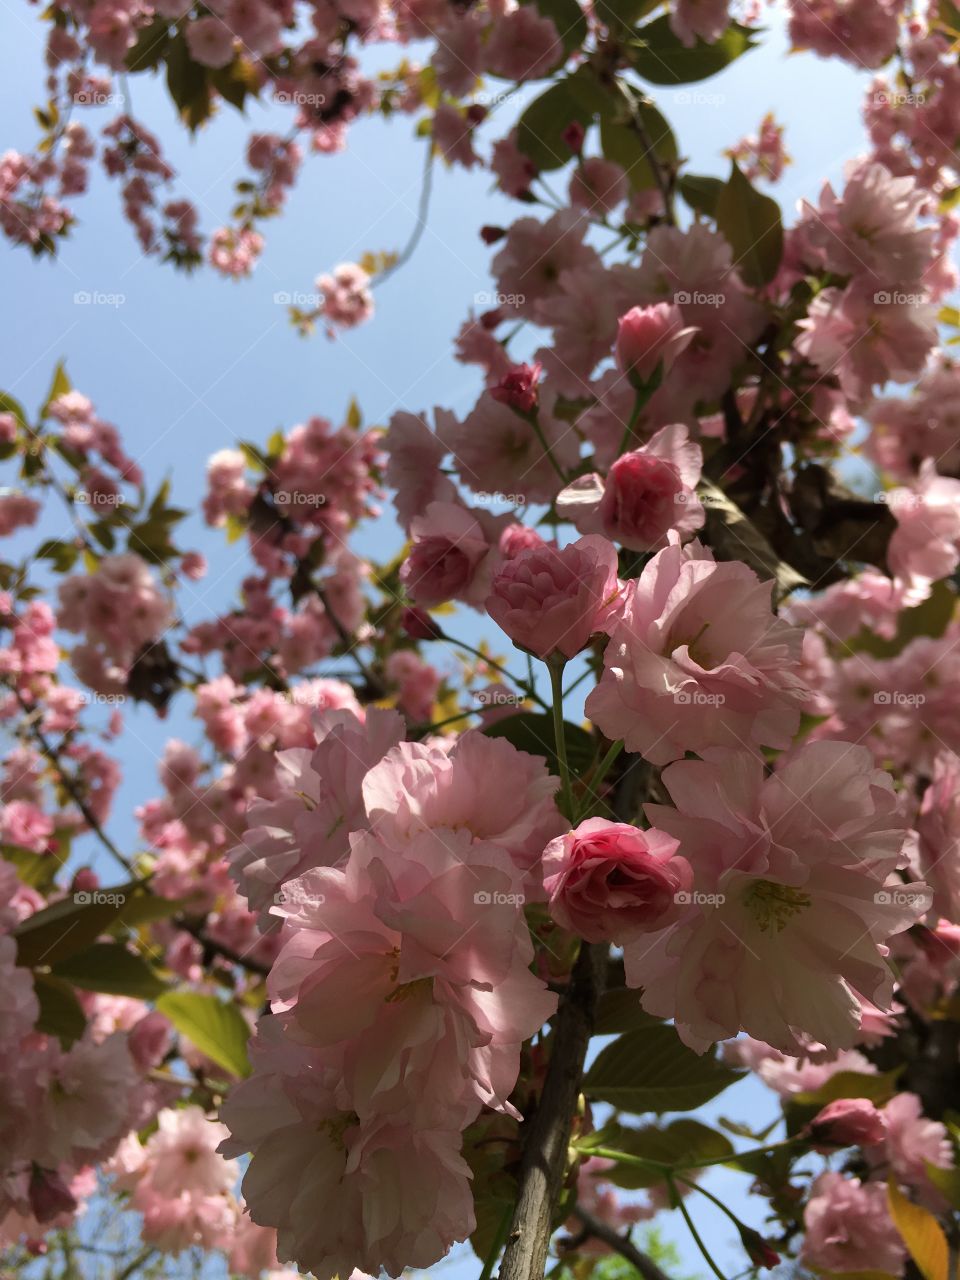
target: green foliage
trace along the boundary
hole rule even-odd
[[[757,286],[769,283],[777,273],[783,253],[783,230],[780,210],[776,201],[756,190],[734,161],[728,183],[718,192],[715,215],[717,226],[733,249],[735,265],[746,283]]]
[[[556,750],[556,738],[551,714],[544,713],[521,712],[504,718],[485,728],[483,732],[490,737],[505,738],[518,749],[534,755],[546,756],[551,772],[559,775],[559,766]],[[584,773],[594,760],[595,750],[594,740],[585,729],[569,722],[564,722],[564,737],[569,765],[574,776]]]
[[[672,1026],[662,1025],[625,1033],[599,1055],[585,1079],[584,1092],[592,1099],[608,1103],[621,1110],[633,1113],[680,1111],[692,1110],[708,1101],[743,1075],[721,1064],[711,1052],[699,1056],[683,1044]]]
[[[52,965],[53,974],[83,989],[108,994],[134,997],[144,1000],[154,1000],[166,990],[167,986],[144,958],[119,942],[97,942],[90,947]]]
[[[232,1075],[242,1078],[248,1076],[251,1070],[247,1050],[250,1029],[236,1005],[220,1000],[217,996],[188,992],[167,992],[156,1001],[156,1008],[167,1017],[178,1031],[189,1040],[204,1054]]]
[[[664,15],[637,30],[635,39],[628,51],[630,63],[642,78],[654,84],[671,86],[702,81],[718,73],[754,46],[754,33],[739,24],[732,24],[716,42],[709,44],[697,38],[692,47],[685,46],[671,30],[668,16]]]

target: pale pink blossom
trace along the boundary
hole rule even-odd
[[[798,724],[805,695],[798,673],[803,633],[772,615],[769,583],[761,582],[747,566],[738,562],[715,562],[710,552],[696,541],[682,548],[675,541],[658,553],[645,567],[627,601],[622,621],[614,628],[604,656],[604,671],[599,684],[587,698],[586,712],[611,740],[623,738],[627,751],[637,751],[657,765],[714,745],[789,745]]]
[[[581,651],[594,633],[608,629],[622,601],[622,588],[617,576],[616,550],[604,537],[586,536],[560,550],[547,544],[522,552],[500,565],[485,605],[488,614],[518,646],[544,659],[557,654],[569,659]]]

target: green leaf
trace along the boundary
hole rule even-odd
[[[548,171],[560,168],[571,160],[572,154],[569,146],[563,138],[564,131],[574,119],[585,126],[592,120],[592,112],[587,109],[571,89],[568,78],[552,86],[530,104],[520,117],[517,128],[517,144],[520,150],[531,159],[538,170]]]
[[[178,1031],[194,1044],[197,1049],[233,1075],[239,1077],[247,1077],[251,1070],[247,1050],[250,1028],[235,1005],[221,1000],[215,996],[189,992],[167,992],[156,1001],[156,1008],[167,1017]]]
[[[523,0],[524,3],[533,3],[541,15],[552,20],[563,45],[565,53],[569,54],[583,44],[588,29],[586,15],[578,0]],[[544,75],[551,74],[545,71]]]
[[[949,1250],[945,1235],[936,1217],[925,1208],[910,1201],[900,1190],[892,1177],[887,1186],[890,1213],[912,1259],[924,1280],[949,1280]]]
[[[650,159],[651,152],[663,164],[672,169],[678,158],[677,142],[668,123],[653,104],[638,102],[636,110],[646,136],[650,139],[651,147],[647,146],[638,130],[628,122],[620,122],[606,116],[601,119],[600,134],[604,157],[621,165],[635,190],[649,189],[657,185]]]
[[[657,85],[677,85],[701,81],[713,76],[754,46],[753,34],[750,29],[734,23],[712,44],[707,44],[698,38],[692,47],[686,47],[670,29],[669,16],[665,15],[638,29],[636,42],[629,47],[627,55],[632,66],[645,79]]]
[[[163,982],[143,957],[131,951],[120,942],[94,943],[89,948],[53,965],[52,973],[82,989],[108,994],[137,997],[143,1000],[154,1000],[167,989],[167,984]]]
[[[140,31],[136,42],[126,55],[125,62],[127,69],[134,73],[156,68],[163,59],[170,42],[169,19],[158,16],[147,26]]]
[[[72,385],[65,369],[65,364],[63,359],[56,364],[50,387],[40,412],[40,418],[46,417],[50,404],[61,396],[72,390]]]
[[[20,402],[13,397],[6,393],[0,391],[0,412],[11,413],[17,420],[19,424],[23,429],[27,429],[27,420],[25,412]]]
[[[791,1101],[796,1104],[820,1109],[828,1103],[839,1099],[862,1098],[883,1106],[894,1095],[899,1069],[884,1073],[870,1074],[848,1071],[838,1072],[825,1081],[817,1090],[801,1092],[792,1095]]]
[[[951,1205],[954,1209],[960,1209],[960,1168],[954,1167],[944,1168],[934,1165],[928,1161],[924,1161],[926,1172],[929,1179]]]
[[[560,773],[556,752],[556,741],[552,716],[546,713],[521,712],[499,720],[482,731],[488,736],[496,738],[506,738],[515,747],[532,755],[546,757],[551,772]],[[569,722],[564,722],[564,736],[570,768],[575,776],[584,773],[593,761],[595,750],[593,739],[585,729]]]
[[[632,1031],[647,1027],[662,1025],[662,1021],[643,1011],[637,991],[624,988],[606,990],[598,1002],[594,1025],[594,1035],[609,1035]]]
[[[62,861],[52,853],[39,854],[10,844],[2,844],[0,848],[0,857],[14,865],[19,879],[23,883],[44,892],[51,888]]]
[[[165,56],[167,87],[181,117],[191,130],[195,129],[212,115],[211,94],[208,79],[208,70],[191,59],[184,36],[180,32],[169,46]]]
[[[941,580],[933,584],[929,596],[920,604],[904,610],[898,615],[896,635],[887,640],[864,628],[851,642],[851,647],[881,658],[890,658],[899,654],[910,641],[919,637],[941,638],[955,614],[958,596],[947,580]]]
[[[586,1077],[583,1090],[594,1100],[606,1102],[622,1110],[635,1113],[691,1110],[705,1103],[743,1075],[726,1067],[710,1054],[698,1055],[682,1044],[673,1026],[663,1025],[626,1033],[601,1052]]]
[[[732,1143],[726,1136],[693,1119],[685,1118],[674,1121],[665,1127],[652,1125],[637,1129],[622,1128],[603,1145],[627,1154],[678,1167],[690,1167],[704,1161],[721,1161],[735,1155]],[[602,1177],[626,1189],[639,1189],[653,1186],[663,1181],[662,1175],[655,1170],[649,1170],[623,1163],[603,1173]]]
[[[678,188],[682,197],[695,212],[711,218],[715,218],[719,197],[724,185],[720,179],[706,175],[687,174],[680,177],[678,181]]]
[[[58,1038],[64,1050],[82,1036],[86,1027],[86,1019],[75,994],[69,985],[57,977],[37,973],[34,977],[34,988],[40,1008],[36,1029],[44,1033]]]
[[[757,286],[769,283],[777,273],[783,253],[783,230],[780,210],[776,201],[756,190],[733,161],[730,179],[718,194],[715,218],[719,229],[733,249],[735,264],[746,284]]]
[[[18,950],[17,963],[26,968],[41,964],[52,965],[84,950],[107,930],[121,915],[134,890],[133,886],[125,885],[117,888],[92,892],[77,892],[29,917],[14,930]]]
[[[243,112],[247,96],[257,97],[260,85],[253,65],[244,55],[238,55],[227,67],[210,70],[210,81],[219,94],[231,105]]]

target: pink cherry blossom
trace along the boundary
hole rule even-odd
[[[608,629],[621,600],[621,586],[617,577],[616,549],[604,538],[587,535],[562,550],[546,545],[521,552],[503,563],[493,581],[492,591],[485,604],[488,613],[516,644],[544,659],[556,653],[569,659],[582,650],[594,633]]]

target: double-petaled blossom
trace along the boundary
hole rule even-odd
[[[643,988],[643,1007],[659,1016],[674,1017],[681,1038],[697,1050],[743,1031],[786,1053],[801,1051],[804,1036],[833,1050],[852,1048],[860,1036],[862,1001],[888,1007],[892,994],[892,976],[885,962],[885,941],[926,915],[932,895],[923,883],[904,883],[895,877],[906,830],[890,776],[875,768],[868,749],[849,743],[814,743],[799,749],[773,776],[765,777],[761,758],[748,751],[707,750],[703,760],[676,762],[662,773],[673,806],[647,804],[647,817],[656,827],[675,837],[693,870],[694,884],[681,917],[659,933],[631,941],[624,950],[628,985]]]
[[[586,712],[610,740],[623,739],[627,751],[636,751],[655,764],[664,764],[685,754],[718,745],[787,747],[798,725],[805,695],[799,672],[802,632],[772,614],[769,583],[761,582],[747,566],[738,562],[715,562],[710,552],[695,541],[682,548],[675,533],[672,541],[647,564],[628,595],[621,619],[614,627],[604,657],[604,675],[587,699]]]
[[[592,472],[575,480],[556,497],[556,511],[584,534],[598,533],[633,551],[657,551],[666,545],[669,532],[674,529],[682,539],[689,537],[704,524],[704,509],[695,493],[703,461],[701,446],[689,440],[687,428],[681,423],[660,428],[644,445],[618,457],[604,477]]]

